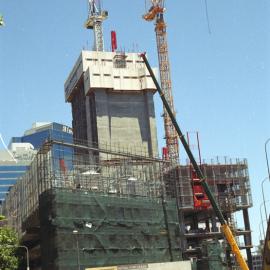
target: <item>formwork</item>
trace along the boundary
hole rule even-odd
[[[78,269],[78,264],[87,267],[140,263],[149,263],[181,260],[180,239],[180,230],[176,200],[165,194],[163,174],[170,164],[158,159],[146,156],[134,154],[130,151],[111,146],[97,147],[93,145],[78,143],[68,143],[57,141],[48,141],[42,147],[31,165],[29,170],[11,190],[7,198],[5,206],[10,225],[16,228],[22,237],[22,242],[30,247],[30,254],[32,258],[32,270],[40,267],[45,270]],[[93,153],[102,153],[104,159],[95,163],[91,157]],[[78,232],[75,236],[73,230]]]

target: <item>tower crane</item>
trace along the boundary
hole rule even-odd
[[[160,77],[161,87],[163,90],[164,95],[174,115],[175,115],[174,102],[173,103],[172,88],[171,77],[169,57],[168,51],[167,36],[167,28],[166,24],[164,20],[164,14],[165,10],[164,5],[165,0],[151,0],[151,7],[147,13],[142,17],[147,21],[155,21],[155,27],[157,47],[159,63]],[[165,158],[173,162],[178,162],[179,158],[179,152],[178,137],[174,127],[170,118],[163,105],[163,112],[165,133],[166,145],[166,151]]]
[[[88,29],[92,29],[94,32],[94,50],[97,51],[104,51],[104,44],[102,23],[108,16],[108,12],[101,9],[101,0],[88,0],[88,5],[89,9],[88,14],[88,18],[84,26]]]
[[[176,120],[172,94],[170,68],[168,52],[167,36],[166,29],[166,24],[164,20],[164,14],[165,10],[164,5],[165,0],[151,0],[152,5],[148,12],[142,17],[147,21],[151,21],[155,20],[156,27],[155,28],[157,43],[160,73],[160,78],[161,88],[157,81],[148,61],[144,54],[141,55],[152,78],[163,103],[164,117],[164,121],[166,136],[166,142],[168,150],[169,158],[172,161],[178,160],[179,150],[177,135],[178,136],[191,162],[197,177],[200,182],[203,189],[209,199],[213,209],[221,224],[221,228],[224,235],[232,250],[236,257],[236,259],[239,264],[241,269],[245,270],[249,269],[245,260],[241,253],[233,234],[222,213],[212,192],[207,183],[204,175],[196,161],[184,136]]]

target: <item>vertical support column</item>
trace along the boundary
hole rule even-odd
[[[251,232],[248,233],[250,234],[245,234],[244,236],[244,240],[246,248],[246,251],[248,263],[249,269],[252,270],[253,268],[252,256],[251,252],[252,240],[251,236]],[[248,209],[243,209],[243,216],[245,228],[246,231],[251,231],[249,218]]]
[[[216,217],[214,214],[211,218],[212,230],[212,232],[217,232],[218,230],[217,226]]]
[[[234,265],[232,265],[231,254],[231,250],[229,246],[228,246],[226,250],[226,256],[227,266],[229,270],[232,270],[232,266]]]
[[[98,140],[98,144],[101,145],[105,143],[111,143],[112,141],[112,132],[110,105],[110,97],[108,93],[105,89],[100,89],[95,91],[95,114],[96,112],[95,118],[96,124],[95,122],[96,128],[96,136]],[[102,159],[107,154],[100,154],[100,158]],[[88,127],[89,127],[94,124],[92,122]]]
[[[149,156],[157,157],[158,155],[158,150],[157,133],[156,128],[155,115],[153,97],[153,93],[149,92],[150,91],[145,91],[144,94],[145,105],[146,115],[147,119],[146,119],[148,127],[148,150]],[[147,120],[148,118],[148,122]]]
[[[184,217],[183,212],[182,210],[178,208],[178,216],[180,231],[180,248],[182,252],[183,259],[189,259],[185,254],[185,252],[187,248],[187,240],[184,234],[185,234],[185,230]]]
[[[192,218],[192,228],[190,229],[197,230],[198,228],[198,219],[197,215],[194,215]]]
[[[208,218],[205,222],[207,232],[210,232],[210,223]]]
[[[86,101],[83,82],[80,81],[78,85],[75,87],[77,88],[76,92],[73,97],[71,102],[72,104],[72,114],[73,122],[72,120],[73,133],[73,137],[75,140],[86,141],[87,139],[87,135],[86,114]]]
[[[97,124],[96,107],[95,93],[94,92],[87,96],[86,97],[86,111],[87,131],[88,145],[91,147],[98,147],[99,145],[97,128]],[[94,151],[89,151],[89,156],[91,164],[97,164],[99,159],[99,153],[98,153]]]

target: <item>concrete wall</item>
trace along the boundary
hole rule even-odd
[[[129,93],[117,93],[104,90],[97,90],[95,93],[95,105],[96,113],[98,140],[100,144],[110,143],[114,147],[121,146],[121,148],[127,148],[131,149],[133,153],[140,154],[144,153],[153,156],[158,156],[157,137],[153,98],[153,94],[149,92]],[[89,121],[88,126],[88,134],[92,134],[92,129],[93,121]],[[87,111],[92,110],[89,107]]]
[[[175,262],[158,263],[148,264],[129,265],[115,266],[109,267],[91,268],[87,268],[84,270],[190,270],[192,269],[190,261],[179,261]]]

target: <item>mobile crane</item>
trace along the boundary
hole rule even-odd
[[[175,117],[175,113],[173,101],[171,82],[171,77],[169,60],[166,25],[164,18],[165,7],[164,6],[165,0],[151,0],[152,5],[147,13],[142,17],[147,21],[151,21],[155,20],[155,28],[159,61],[160,77],[161,87],[159,84],[144,53],[141,55],[152,78],[160,96],[163,104],[164,116],[164,122],[166,137],[166,143],[168,151],[169,160],[173,161],[178,160],[179,156],[178,136],[188,156],[193,167],[196,180],[196,185],[201,187],[202,191],[206,194],[206,198],[210,201],[211,205],[221,224],[222,231],[230,246],[242,270],[247,270],[249,269],[245,260],[241,253],[233,234],[222,213],[218,205],[214,196],[211,191],[201,170],[195,159],[185,138],[180,129]]]
[[[217,203],[215,198],[210,189],[208,183],[207,185],[206,179],[201,170],[195,159],[185,138],[177,122],[174,114],[169,104],[166,99],[164,92],[160,86],[156,78],[146,57],[145,54],[140,54],[151,76],[159,94],[162,101],[163,105],[167,112],[183,146],[188,156],[199,181],[211,204],[213,209],[221,224],[221,228],[224,235],[231,248],[232,252],[235,254],[237,262],[242,270],[249,270],[249,269],[245,260],[241,253],[236,241],[231,230],[224,217]]]

